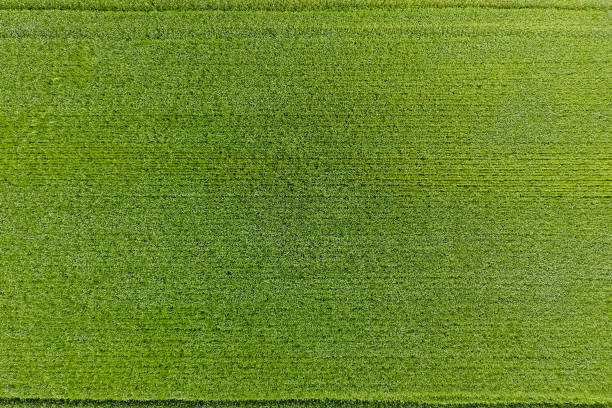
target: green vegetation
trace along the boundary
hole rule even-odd
[[[248,10],[317,10],[371,8],[441,7],[483,7],[506,8],[550,8],[573,9],[595,9],[610,10],[612,6],[609,0],[133,0],[129,1],[123,0],[3,0],[0,4],[0,9],[67,9],[90,10],[142,11],[149,10]]]
[[[184,11],[0,10],[0,394],[2,406],[132,405],[91,400],[262,401],[237,403],[262,407],[421,406],[425,403],[468,403],[513,406],[612,404],[612,131],[611,26],[609,10],[584,8],[430,8],[388,7],[286,11]],[[33,1],[7,1],[3,5],[112,8],[123,1]],[[133,405],[237,406],[231,402],[174,402]]]
[[[272,401],[178,401],[174,400],[166,401],[102,401],[80,400],[12,400],[4,402],[3,407],[20,408],[123,408],[156,407],[165,408],[190,408],[194,407],[205,408],[439,408],[440,404],[432,404],[413,402],[366,401],[350,400],[294,400]],[[584,404],[524,403],[501,404],[481,403],[457,404],[449,403],[441,406],[445,408],[603,408],[607,406],[600,403]]]
[[[166,401],[103,401],[81,400],[31,400],[12,400],[4,402],[3,407],[20,408],[123,408],[156,407],[165,408],[190,408],[194,407],[205,408],[439,408],[440,404],[432,404],[412,402],[365,401],[351,400],[294,400],[272,401],[178,401],[174,400]],[[443,408],[601,408],[607,405],[598,403],[588,404],[522,403],[502,404],[480,403],[456,404],[443,404]]]

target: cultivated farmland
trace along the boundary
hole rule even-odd
[[[607,406],[612,402],[612,96],[610,2],[593,0],[419,2],[228,0],[128,2],[121,0],[7,0],[0,9],[0,407],[119,406],[395,407],[445,403],[544,406],[548,404]]]

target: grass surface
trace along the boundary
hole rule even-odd
[[[605,408],[607,404],[595,403],[587,404],[565,403],[560,404],[550,403],[523,403],[501,404],[484,403],[448,404],[429,404],[420,402],[336,400],[294,400],[272,401],[178,401],[174,400],[158,401],[107,401],[73,400],[17,399],[15,400],[5,400],[0,403],[1,407],[22,408],[68,408],[72,407],[79,408],[125,408],[155,407],[164,408],[190,408],[194,407],[209,408],[441,408],[570,408]]]
[[[0,393],[2,406],[63,405],[54,399],[308,400],[252,403],[261,406],[388,406],[377,402],[341,402],[354,399],[392,401],[388,407],[429,402],[610,404],[612,400],[612,252],[611,27],[609,11],[597,10],[381,7],[348,10],[107,12],[58,10],[7,10],[0,12]]]
[[[524,403],[501,404],[481,403],[455,404],[431,404],[416,402],[406,402],[339,400],[294,400],[272,401],[175,401],[102,401],[80,400],[63,400],[28,399],[24,400],[7,400],[0,402],[0,406],[15,408],[68,408],[72,407],[79,408],[133,408],[148,407],[171,408],[190,408],[194,407],[209,408],[441,408],[571,408],[605,408],[606,404],[591,403],[587,404]]]
[[[489,7],[506,9],[523,8],[536,8],[585,9],[595,9],[608,10],[612,9],[612,3],[608,0],[133,0],[129,1],[123,0],[3,0],[0,4],[0,9],[64,9],[134,11],[157,10],[293,10],[318,10],[373,8],[439,7]]]

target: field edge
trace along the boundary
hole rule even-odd
[[[271,408],[332,408],[336,407],[391,408],[410,408],[414,407],[431,408],[437,407],[448,408],[534,408],[547,407],[570,408],[597,408],[612,407],[612,400],[605,398],[600,400],[582,401],[568,401],[546,399],[529,401],[500,402],[493,399],[489,401],[482,398],[472,401],[435,401],[435,399],[422,400],[416,399],[407,400],[345,399],[322,398],[302,399],[216,400],[161,399],[157,400],[120,399],[82,399],[60,398],[0,398],[0,407],[127,407],[182,407],[186,408],[195,407],[208,407],[243,408],[248,407]]]

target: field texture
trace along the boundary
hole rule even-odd
[[[248,407],[275,408],[465,406],[612,406],[612,17],[610,1],[550,0],[466,1],[187,0],[0,0],[0,407]]]

